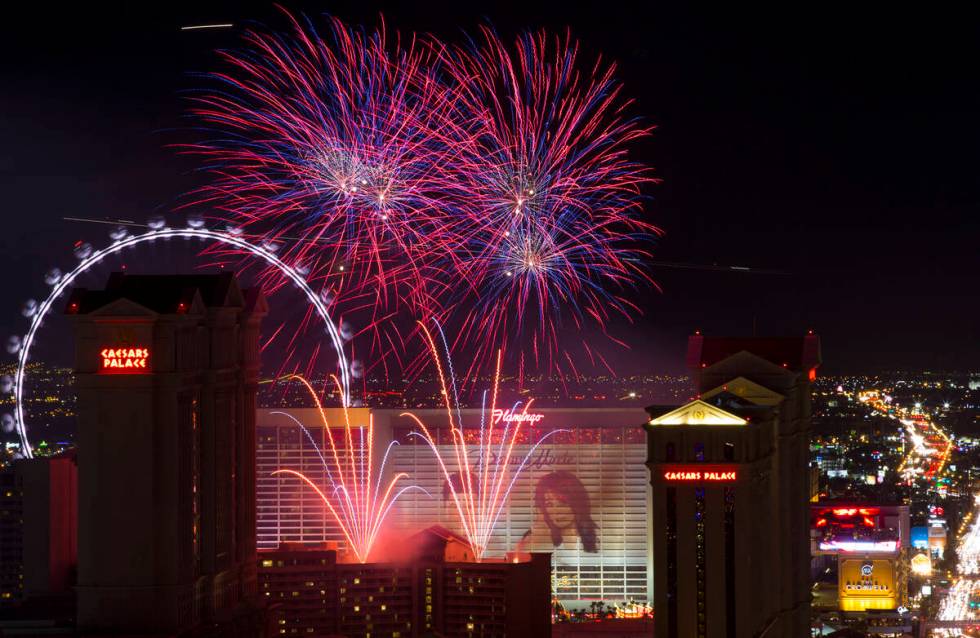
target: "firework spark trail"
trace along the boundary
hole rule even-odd
[[[536,366],[557,370],[561,349],[558,337],[565,316],[580,331],[588,320],[603,330],[612,314],[630,317],[639,311],[619,292],[651,279],[642,264],[650,254],[644,244],[661,231],[639,218],[644,200],[640,188],[654,180],[645,166],[627,158],[628,146],[652,132],[623,114],[629,102],[621,99],[614,65],[578,69],[578,44],[569,37],[551,37],[544,31],[522,34],[510,48],[491,29],[486,28],[465,47],[440,46],[437,53],[444,68],[455,78],[459,97],[455,107],[478,132],[459,171],[475,213],[469,217],[482,223],[467,236],[466,291],[448,304],[458,337],[453,347],[476,350],[470,373],[493,361],[491,344],[520,340],[529,345]]]
[[[219,52],[226,69],[209,75],[211,86],[190,96],[192,113],[205,139],[180,148],[203,159],[209,182],[189,195],[185,208],[196,208],[276,247],[284,260],[301,268],[331,297],[337,313],[368,309],[367,326],[374,331],[372,358],[384,367],[397,350],[385,347],[387,332],[399,330],[386,319],[400,309],[414,317],[438,315],[437,296],[429,289],[443,290],[460,256],[457,236],[466,223],[452,168],[466,141],[452,133],[452,88],[437,79],[432,48],[388,32],[383,22],[374,30],[349,26],[335,18],[328,19],[322,36],[310,20],[297,19],[284,11],[291,28],[285,33],[246,31],[241,50]],[[269,295],[284,284],[275,271],[261,271],[259,281]]]
[[[458,403],[450,393],[452,383],[447,381],[441,361],[441,356],[431,332],[420,322],[421,329],[435,364],[450,428],[450,436],[456,471],[452,471],[439,449],[439,443],[423,422],[416,415],[406,412],[401,415],[411,418],[420,430],[410,434],[424,440],[433,452],[450,492],[463,532],[470,544],[477,559],[482,560],[486,553],[496,524],[507,505],[512,490],[529,459],[549,436],[565,430],[555,430],[542,436],[523,457],[515,470],[511,468],[511,460],[531,403],[525,403],[521,412],[516,413],[519,402],[507,413],[516,418],[505,418],[503,410],[497,409],[502,353],[498,351],[496,372],[494,378],[488,416],[485,392],[479,429],[470,430],[479,434],[476,446],[478,454],[474,464],[470,464],[467,433],[461,420],[457,423],[454,413],[461,416]],[[493,426],[497,416],[504,423],[503,431],[495,439]],[[444,355],[450,359],[448,349]]]
[[[328,495],[313,481],[303,473],[292,469],[278,469],[273,476],[287,475],[299,478],[315,491],[333,516],[349,546],[359,562],[367,562],[384,521],[397,499],[408,490],[415,489],[426,491],[412,484],[396,490],[397,483],[409,475],[403,472],[397,473],[390,479],[382,494],[382,482],[389,455],[396,442],[390,443],[381,462],[377,482],[372,485],[373,445],[374,441],[373,418],[370,416],[366,434],[363,427],[358,427],[362,453],[359,459],[355,453],[349,411],[344,407],[344,435],[347,447],[346,454],[339,452],[318,394],[306,379],[298,375],[288,375],[281,380],[298,380],[305,386],[315,401],[330,448],[333,463],[332,467],[305,426],[289,414],[283,413],[300,426],[316,450],[332,488]]]
[[[633,317],[641,312],[624,292],[651,281],[647,268],[650,241],[661,231],[641,219],[644,187],[655,181],[646,166],[630,158],[631,147],[653,130],[626,115],[629,105],[611,64],[580,65],[578,42],[541,31],[524,33],[511,46],[486,27],[465,46],[450,46],[433,37],[389,35],[383,22],[375,29],[358,28],[329,17],[321,35],[311,21],[285,14],[291,27],[287,33],[248,31],[241,51],[220,53],[228,69],[209,76],[215,86],[192,96],[192,112],[207,138],[182,149],[203,159],[211,181],[190,196],[188,206],[204,208],[282,251],[283,258],[305,270],[330,298],[333,312],[359,318],[359,334],[370,333],[367,358],[387,374],[391,367],[413,373],[426,365],[427,353],[400,347],[413,340],[416,317],[437,317],[455,333],[451,351],[468,357],[463,384],[494,364],[494,343],[506,352],[528,352],[528,365],[561,373],[566,364],[559,332],[583,330],[588,325],[605,334],[611,316]],[[268,293],[284,283],[270,270],[260,278]],[[299,356],[299,349],[287,345],[288,357]]]

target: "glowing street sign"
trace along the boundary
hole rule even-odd
[[[146,372],[148,368],[149,349],[145,348],[104,348],[100,352],[102,362],[101,371],[105,373],[137,373]]]
[[[500,409],[493,409],[491,416],[492,424],[495,425],[502,421],[506,423],[527,423],[532,425],[536,424],[544,418],[544,414],[540,413],[532,413],[516,412],[511,409],[504,410]]]
[[[673,482],[731,482],[737,480],[737,471],[733,468],[729,466],[720,467],[716,466],[683,466],[664,470],[663,476],[666,481]]]

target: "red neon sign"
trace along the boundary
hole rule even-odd
[[[107,373],[116,373],[129,374],[146,372],[148,368],[149,349],[145,348],[125,348],[103,348],[100,353],[102,363],[100,372]]]
[[[663,475],[664,480],[671,482],[731,482],[737,480],[737,471],[734,467],[728,466],[681,466],[664,470]]]

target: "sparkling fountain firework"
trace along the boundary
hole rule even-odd
[[[309,382],[299,375],[289,375],[284,379],[301,381],[314,399],[330,448],[326,458],[307,428],[288,413],[278,413],[293,419],[316,449],[327,475],[330,485],[326,492],[302,472],[290,469],[279,469],[272,475],[288,475],[300,479],[316,492],[336,521],[352,552],[361,564],[367,561],[386,517],[397,499],[405,492],[412,489],[425,490],[413,485],[397,488],[398,483],[407,477],[407,473],[397,473],[390,479],[382,492],[382,479],[389,454],[396,441],[389,444],[377,474],[377,480],[373,480],[373,418],[367,428],[356,428],[360,454],[355,449],[355,438],[348,411],[344,407],[344,420],[343,449],[338,449],[319,397]]]
[[[525,466],[540,444],[553,434],[564,430],[555,430],[541,437],[516,464],[516,469],[512,468],[512,459],[524,425],[533,421],[534,415],[527,413],[532,401],[526,402],[522,407],[518,404],[507,410],[498,409],[498,393],[502,352],[498,350],[495,373],[488,406],[485,392],[479,428],[466,428],[462,422],[456,382],[447,345],[440,326],[436,323],[447,362],[448,374],[442,363],[439,350],[428,327],[420,323],[421,329],[435,364],[450,428],[452,451],[450,459],[444,458],[432,433],[421,419],[408,411],[401,415],[411,418],[420,430],[411,434],[422,438],[433,452],[445,480],[462,529],[478,561],[484,557],[496,523],[507,505],[510,493]],[[475,447],[475,459],[470,454],[469,447]]]

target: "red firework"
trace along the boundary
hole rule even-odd
[[[494,343],[511,352],[526,352],[539,369],[575,368],[560,335],[591,326],[604,333],[608,318],[638,312],[623,291],[650,279],[644,266],[650,238],[660,231],[640,219],[643,186],[652,180],[647,168],[628,157],[628,147],[651,131],[629,117],[612,64],[579,68],[577,42],[540,32],[524,34],[509,48],[488,28],[467,47],[452,47],[432,38],[389,36],[384,26],[368,31],[331,18],[322,37],[311,23],[290,18],[289,34],[246,32],[244,51],[221,54],[229,70],[211,75],[219,87],[193,97],[193,113],[208,133],[205,140],[184,149],[204,158],[211,181],[192,195],[190,206],[212,209],[217,218],[263,240],[325,291],[338,315],[354,318],[370,346],[359,346],[375,366],[418,369],[426,354],[412,351],[415,317],[441,318],[458,337],[452,347],[472,361],[465,379],[490,367]],[[263,273],[263,283],[271,290],[282,284],[277,272]]]

